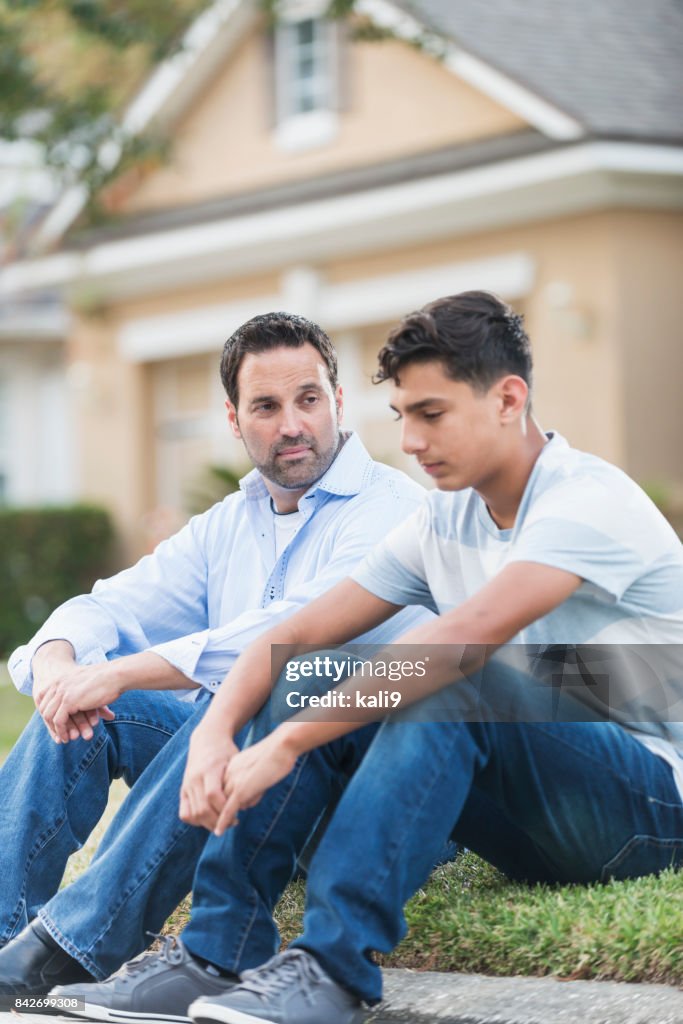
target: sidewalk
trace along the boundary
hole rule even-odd
[[[628,984],[611,982],[579,981],[562,982],[551,978],[495,978],[473,975],[416,972],[407,970],[386,970],[385,975],[385,1001],[368,1017],[368,1024],[683,1024],[683,991],[663,985]],[[45,1024],[56,1017],[0,1012],[0,1024]]]
[[[664,985],[628,984],[612,982],[578,981],[563,982],[550,978],[495,978],[473,975],[413,972],[406,970],[386,970],[385,975],[385,1001],[373,1012],[368,1024],[502,1024],[683,1024],[683,991]]]

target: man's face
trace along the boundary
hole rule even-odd
[[[266,480],[284,490],[305,492],[331,465],[339,446],[339,421],[342,409],[341,387],[335,392],[330,383],[326,365],[313,345],[307,343],[298,348],[283,347],[244,356],[238,372],[238,404],[237,409],[227,400],[228,418],[234,434],[243,441],[250,459]]]
[[[481,488],[500,463],[505,441],[501,429],[504,400],[497,384],[484,393],[475,390],[467,383],[450,379],[439,361],[409,364],[400,371],[400,385],[393,384],[391,404],[402,421],[401,447],[403,451],[414,456],[441,490],[458,490],[468,487]]]

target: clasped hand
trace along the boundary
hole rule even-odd
[[[239,812],[257,804],[266,790],[286,776],[293,769],[296,759],[280,741],[277,732],[240,752],[232,740],[217,730],[212,730],[206,720],[197,727],[192,736],[186,769],[181,789],[180,818],[193,825],[200,825],[220,835],[228,828],[237,823]]]
[[[115,716],[108,705],[122,694],[115,663],[105,662],[97,665],[82,666],[75,663],[67,663],[43,672],[34,670],[33,696],[37,708],[55,742],[64,743],[81,738],[88,740],[92,739],[94,729],[100,720],[113,720]]]

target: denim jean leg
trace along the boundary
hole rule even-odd
[[[528,875],[552,881],[584,881],[646,873],[683,860],[683,809],[669,768],[622,728],[606,722],[545,721],[548,693],[530,685],[527,677],[491,662],[485,687],[479,679],[475,695],[483,720],[439,722],[391,722],[384,725],[346,791],[310,869],[304,935],[293,944],[310,950],[337,981],[371,1003],[381,997],[381,975],[371,960],[372,951],[389,952],[406,932],[402,906],[427,877],[437,847],[448,834],[517,874],[525,856],[532,862]],[[516,706],[521,722],[498,722],[488,703],[493,690],[503,694],[504,712]],[[475,806],[477,795],[499,814],[491,821]],[[567,707],[563,713],[580,719],[584,711]],[[644,834],[650,838],[643,848],[636,838]],[[360,861],[367,867],[362,876],[356,869]]]
[[[266,793],[258,805],[240,814],[239,826],[229,830],[221,837],[210,836],[198,864],[193,886],[193,904],[191,918],[182,935],[183,941],[191,952],[212,962],[223,969],[238,973],[261,964],[277,952],[280,939],[271,915],[276,903],[295,870],[297,858],[330,802],[337,800],[344,785],[359,763],[376,732],[376,726],[371,725],[301,758],[290,775]],[[249,736],[249,743],[256,742],[271,731],[288,714],[283,708],[282,678],[271,699],[254,720]],[[329,688],[329,679],[307,679],[307,687],[324,692]]]
[[[150,944],[150,933],[159,932],[166,919],[190,889],[196,864],[207,837],[207,831],[184,824],[178,817],[179,793],[185,766],[190,736],[208,705],[183,705],[184,722],[139,776],[106,832],[89,867],[78,879],[55,895],[41,910],[41,919],[57,941],[97,978],[105,978]]]
[[[307,909],[302,936],[292,944],[310,951],[334,979],[369,1004],[381,999],[381,973],[370,957],[373,950],[389,953],[407,931],[402,911],[404,902],[424,883],[454,827],[458,810],[466,795],[466,778],[459,779],[454,766],[459,754],[453,725],[436,723],[387,722],[382,725],[343,796],[310,866],[307,887]],[[479,762],[479,751],[464,735],[459,737],[465,749],[460,760],[463,777]]]
[[[53,742],[39,714],[35,712],[0,770],[0,859],[3,881],[0,891],[0,944],[4,945],[33,919],[40,908],[58,889],[68,857],[84,843],[106,806],[109,786],[115,770],[115,757],[104,728],[99,726],[91,743],[78,741],[60,745]]]
[[[483,770],[478,774],[454,832],[457,838],[512,878],[536,882],[590,882],[632,878],[683,865],[683,808],[670,766],[643,746],[633,735],[614,723],[532,723],[487,723],[491,753]],[[510,765],[514,765],[519,785],[510,786]]]
[[[127,694],[113,704],[117,717],[112,723],[99,723],[92,741],[77,740],[64,744],[54,744],[39,714],[35,713],[0,770],[0,862],[4,882],[0,890],[0,946],[8,941],[32,920],[44,904],[57,892],[69,855],[81,847],[100,818],[106,806],[111,780],[125,773],[130,783],[164,744],[177,726],[179,718],[175,712],[168,718],[158,706],[154,712],[154,720],[160,722],[159,728],[148,729],[142,743],[139,727],[131,729],[130,717],[145,718],[145,698],[138,694]]]

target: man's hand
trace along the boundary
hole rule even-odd
[[[237,824],[239,811],[256,805],[268,789],[287,776],[295,766],[297,754],[288,742],[287,725],[279,728],[259,742],[245,749],[233,757],[225,774],[223,789],[225,803],[213,827],[214,833],[220,837],[228,827]]]
[[[181,789],[179,817],[189,824],[205,827],[210,830],[214,828],[225,802],[223,783],[228,766],[239,752],[232,738],[223,727],[213,724],[208,716],[197,726],[191,737],[187,762]]]
[[[91,692],[86,701],[71,711],[67,710],[69,700],[64,704],[64,696],[79,685],[83,685],[83,672],[88,670],[76,664],[72,645],[65,641],[52,641],[41,646],[33,657],[32,666],[34,680],[33,691],[34,702],[55,742],[60,743],[81,738],[88,740],[93,737],[93,730],[101,719],[112,720],[114,716],[107,704],[111,696],[100,704],[94,703]],[[98,665],[90,667],[91,671],[107,667]],[[62,709],[57,723],[53,717]]]

